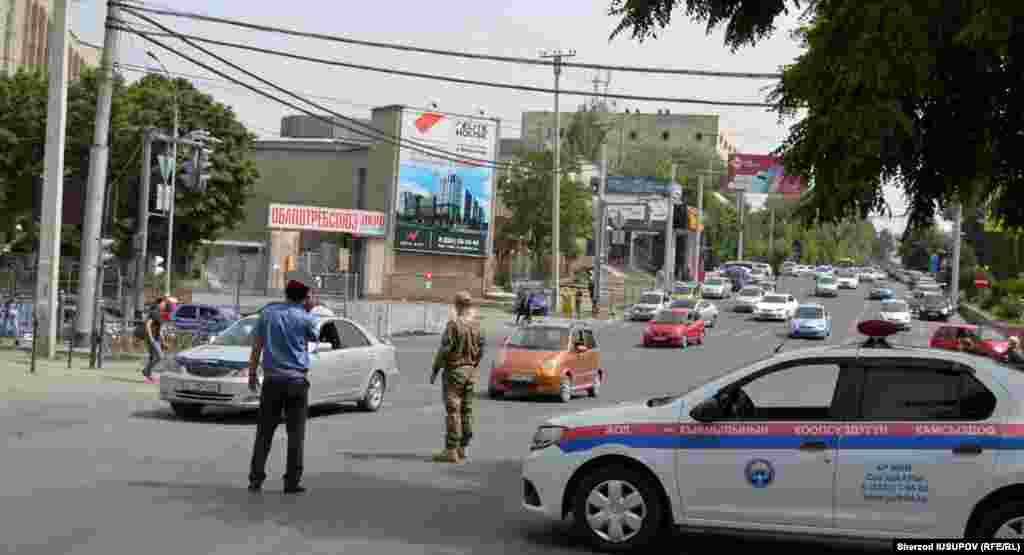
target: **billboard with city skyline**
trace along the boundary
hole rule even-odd
[[[800,177],[786,176],[781,160],[774,155],[738,154],[731,154],[729,158],[727,177],[723,182],[723,190],[727,192],[743,191],[748,194],[759,195],[780,195],[790,197],[799,197],[805,190],[805,184]]]
[[[402,148],[399,163],[396,209],[396,250],[470,256],[486,256],[490,229],[494,171],[492,167],[444,160],[423,152]],[[404,110],[402,116],[402,139],[480,160],[494,160],[498,130],[496,120],[413,110]]]

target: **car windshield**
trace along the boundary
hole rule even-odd
[[[765,296],[762,302],[770,304],[783,304],[789,301],[786,297],[774,295],[769,296]]]
[[[749,297],[754,297],[762,295],[762,291],[757,288],[746,288],[741,291],[740,296]]]
[[[824,309],[817,307],[801,307],[797,310],[796,317],[800,319],[824,319]]]
[[[251,347],[253,342],[253,335],[258,319],[256,318],[247,318],[237,322],[222,333],[218,335],[213,339],[212,344],[222,346],[247,347]]]
[[[654,320],[654,323],[663,324],[681,324],[687,322],[688,314],[684,312],[668,311],[660,313]]]
[[[568,328],[556,327],[530,326],[519,330],[512,336],[507,344],[509,348],[549,351],[561,351],[567,349],[568,344],[569,332]]]
[[[723,280],[717,279],[710,279],[705,281],[704,285],[714,287],[723,286],[725,282]]]
[[[884,303],[881,307],[881,312],[888,313],[901,313],[908,312],[909,308],[906,303],[901,301],[901,302]]]
[[[696,306],[697,301],[692,299],[683,299],[672,302],[671,308],[690,309]]]
[[[655,294],[645,294],[640,297],[638,304],[650,304],[648,305],[657,304],[661,304],[663,300],[661,295]]]

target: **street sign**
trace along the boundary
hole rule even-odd
[[[170,179],[173,167],[173,159],[167,155],[159,155],[158,158],[160,169],[164,184],[170,184]]]

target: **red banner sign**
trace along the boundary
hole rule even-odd
[[[386,216],[383,212],[277,204],[269,204],[269,228],[349,233],[353,235],[377,237],[384,237],[386,233]]]

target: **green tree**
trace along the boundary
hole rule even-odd
[[[976,0],[960,2],[922,2],[910,0],[865,0],[858,2],[779,0],[768,3],[757,0],[611,0],[611,13],[621,19],[611,36],[626,32],[639,40],[650,38],[670,24],[675,7],[684,8],[687,17],[707,24],[708,32],[724,26],[726,44],[733,49],[753,45],[774,33],[777,16],[804,9],[803,25],[795,34],[806,50],[794,63],[784,68],[782,79],[768,98],[782,117],[798,119],[778,152],[789,174],[815,180],[816,186],[798,213],[806,221],[838,221],[852,215],[861,218],[888,210],[882,191],[883,182],[899,184],[910,202],[909,227],[928,227],[937,211],[956,202],[990,201],[992,219],[1007,229],[1024,229],[1024,160],[1019,155],[1024,143],[1024,60],[1018,46],[1024,34],[1017,2]]]
[[[130,250],[130,236],[136,221],[138,178],[143,130],[148,127],[171,129],[175,89],[180,107],[180,132],[185,134],[192,130],[205,129],[222,141],[214,150],[212,178],[205,194],[179,188],[176,195],[175,255],[192,255],[203,239],[214,239],[240,222],[244,216],[242,200],[248,195],[257,176],[254,164],[247,157],[255,137],[246,131],[231,109],[196,89],[187,80],[179,79],[172,82],[162,76],[149,75],[128,86],[120,76],[115,77],[112,107],[108,178],[112,181],[111,198],[115,222],[113,233],[120,241],[114,250],[126,256]],[[33,190],[33,180],[42,173],[46,118],[46,76],[38,72],[20,72],[0,77],[0,192],[0,202],[8,217],[0,225],[0,232],[10,232],[18,223],[29,231],[23,240],[26,245],[33,245],[37,235],[32,219],[33,196],[24,193]],[[100,73],[91,69],[69,86],[65,173],[68,178],[84,181],[88,173]],[[75,255],[80,241],[79,230],[66,226],[62,238],[71,248],[64,250],[64,254]],[[152,226],[154,238],[151,248],[160,249],[162,226]],[[188,148],[179,148],[179,162],[191,154]]]
[[[501,240],[520,240],[524,242],[534,260],[535,267],[542,267],[542,258],[551,253],[552,243],[552,171],[545,168],[553,168],[553,154],[549,151],[525,153],[520,159],[522,163],[513,165],[510,176],[502,176],[498,184],[498,190],[502,203],[516,216],[496,230]],[[578,239],[589,239],[592,235],[591,191],[589,185],[574,179],[573,174],[579,170],[574,163],[563,164],[560,185],[560,251],[567,259],[581,255]]]
[[[565,146],[567,147],[566,154],[571,158],[580,158],[592,162],[599,162],[600,154],[600,148],[608,135],[610,128],[603,120],[603,112],[582,106],[572,117],[566,131]]]

